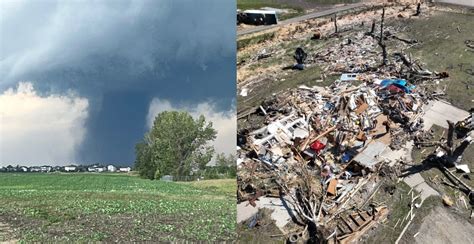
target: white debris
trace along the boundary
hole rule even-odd
[[[455,165],[455,168],[459,170],[464,172],[465,173],[470,173],[470,170],[468,165],[466,164],[459,164]]]

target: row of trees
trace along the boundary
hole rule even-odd
[[[135,168],[141,177],[152,179],[159,179],[164,175],[171,175],[177,178],[182,176],[199,175],[209,178],[213,178],[215,174],[224,174],[235,175],[235,157],[221,154],[216,155],[216,167],[211,167],[207,166],[214,154],[214,148],[210,144],[216,137],[217,132],[212,126],[212,122],[207,122],[203,115],[195,120],[188,112],[172,111],[166,111],[157,115],[154,121],[153,126],[145,135],[143,140],[136,145],[136,155]]]
[[[217,154],[215,158],[215,166],[209,166],[197,173],[200,174],[198,175],[205,177],[207,179],[216,179],[224,177],[225,178],[236,178],[237,174],[236,161],[236,159],[234,155],[230,154],[226,156],[225,154],[221,153],[222,154]]]

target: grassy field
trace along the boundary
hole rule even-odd
[[[0,241],[15,239],[26,242],[52,242],[78,241],[82,242],[99,241],[111,242],[120,241],[179,241],[183,240],[196,241],[222,241],[235,239],[236,217],[235,194],[236,184],[235,180],[217,180],[188,183],[176,183],[145,180],[133,176],[106,174],[24,174],[2,173],[0,179],[0,224],[6,224],[14,232],[8,236],[0,232]]]
[[[466,46],[465,41],[474,39],[473,31],[474,27],[474,13],[472,12],[465,14],[442,12],[437,12],[429,18],[420,20],[408,19],[399,24],[409,27],[404,34],[409,38],[417,39],[421,44],[409,49],[413,56],[419,58],[426,66],[429,70],[446,71],[449,73],[449,78],[444,82],[440,84],[440,88],[446,86],[447,100],[459,108],[467,110],[474,106],[473,100],[474,96],[474,52]]]

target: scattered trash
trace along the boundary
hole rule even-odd
[[[297,48],[294,55],[294,59],[296,60],[297,64],[294,65],[294,68],[299,70],[303,70],[304,68],[304,63],[307,57],[307,53],[305,53],[303,49],[299,47],[300,48]]]
[[[454,203],[450,197],[446,195],[443,195],[442,200],[445,205],[451,207]]]
[[[246,97],[248,95],[248,91],[250,91],[246,88],[243,88],[240,93],[241,96]]]
[[[342,74],[340,78],[341,81],[353,81],[358,80],[358,75],[354,73],[351,73],[347,74]]]
[[[455,168],[465,173],[470,173],[470,170],[468,165],[466,164],[463,164],[459,165],[455,165]]]
[[[317,31],[318,32],[315,32],[311,38],[313,40],[317,40],[321,39],[322,35],[321,36],[321,32]]]

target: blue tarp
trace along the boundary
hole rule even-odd
[[[387,80],[382,80],[381,85],[381,86],[385,88],[391,85],[393,85],[401,89],[406,93],[411,93],[411,90],[415,88],[415,86],[413,85],[408,86],[407,83],[407,81],[403,79],[385,79]]]
[[[342,157],[342,162],[345,163],[349,162],[352,158],[353,156],[350,154],[346,152],[345,152]]]

